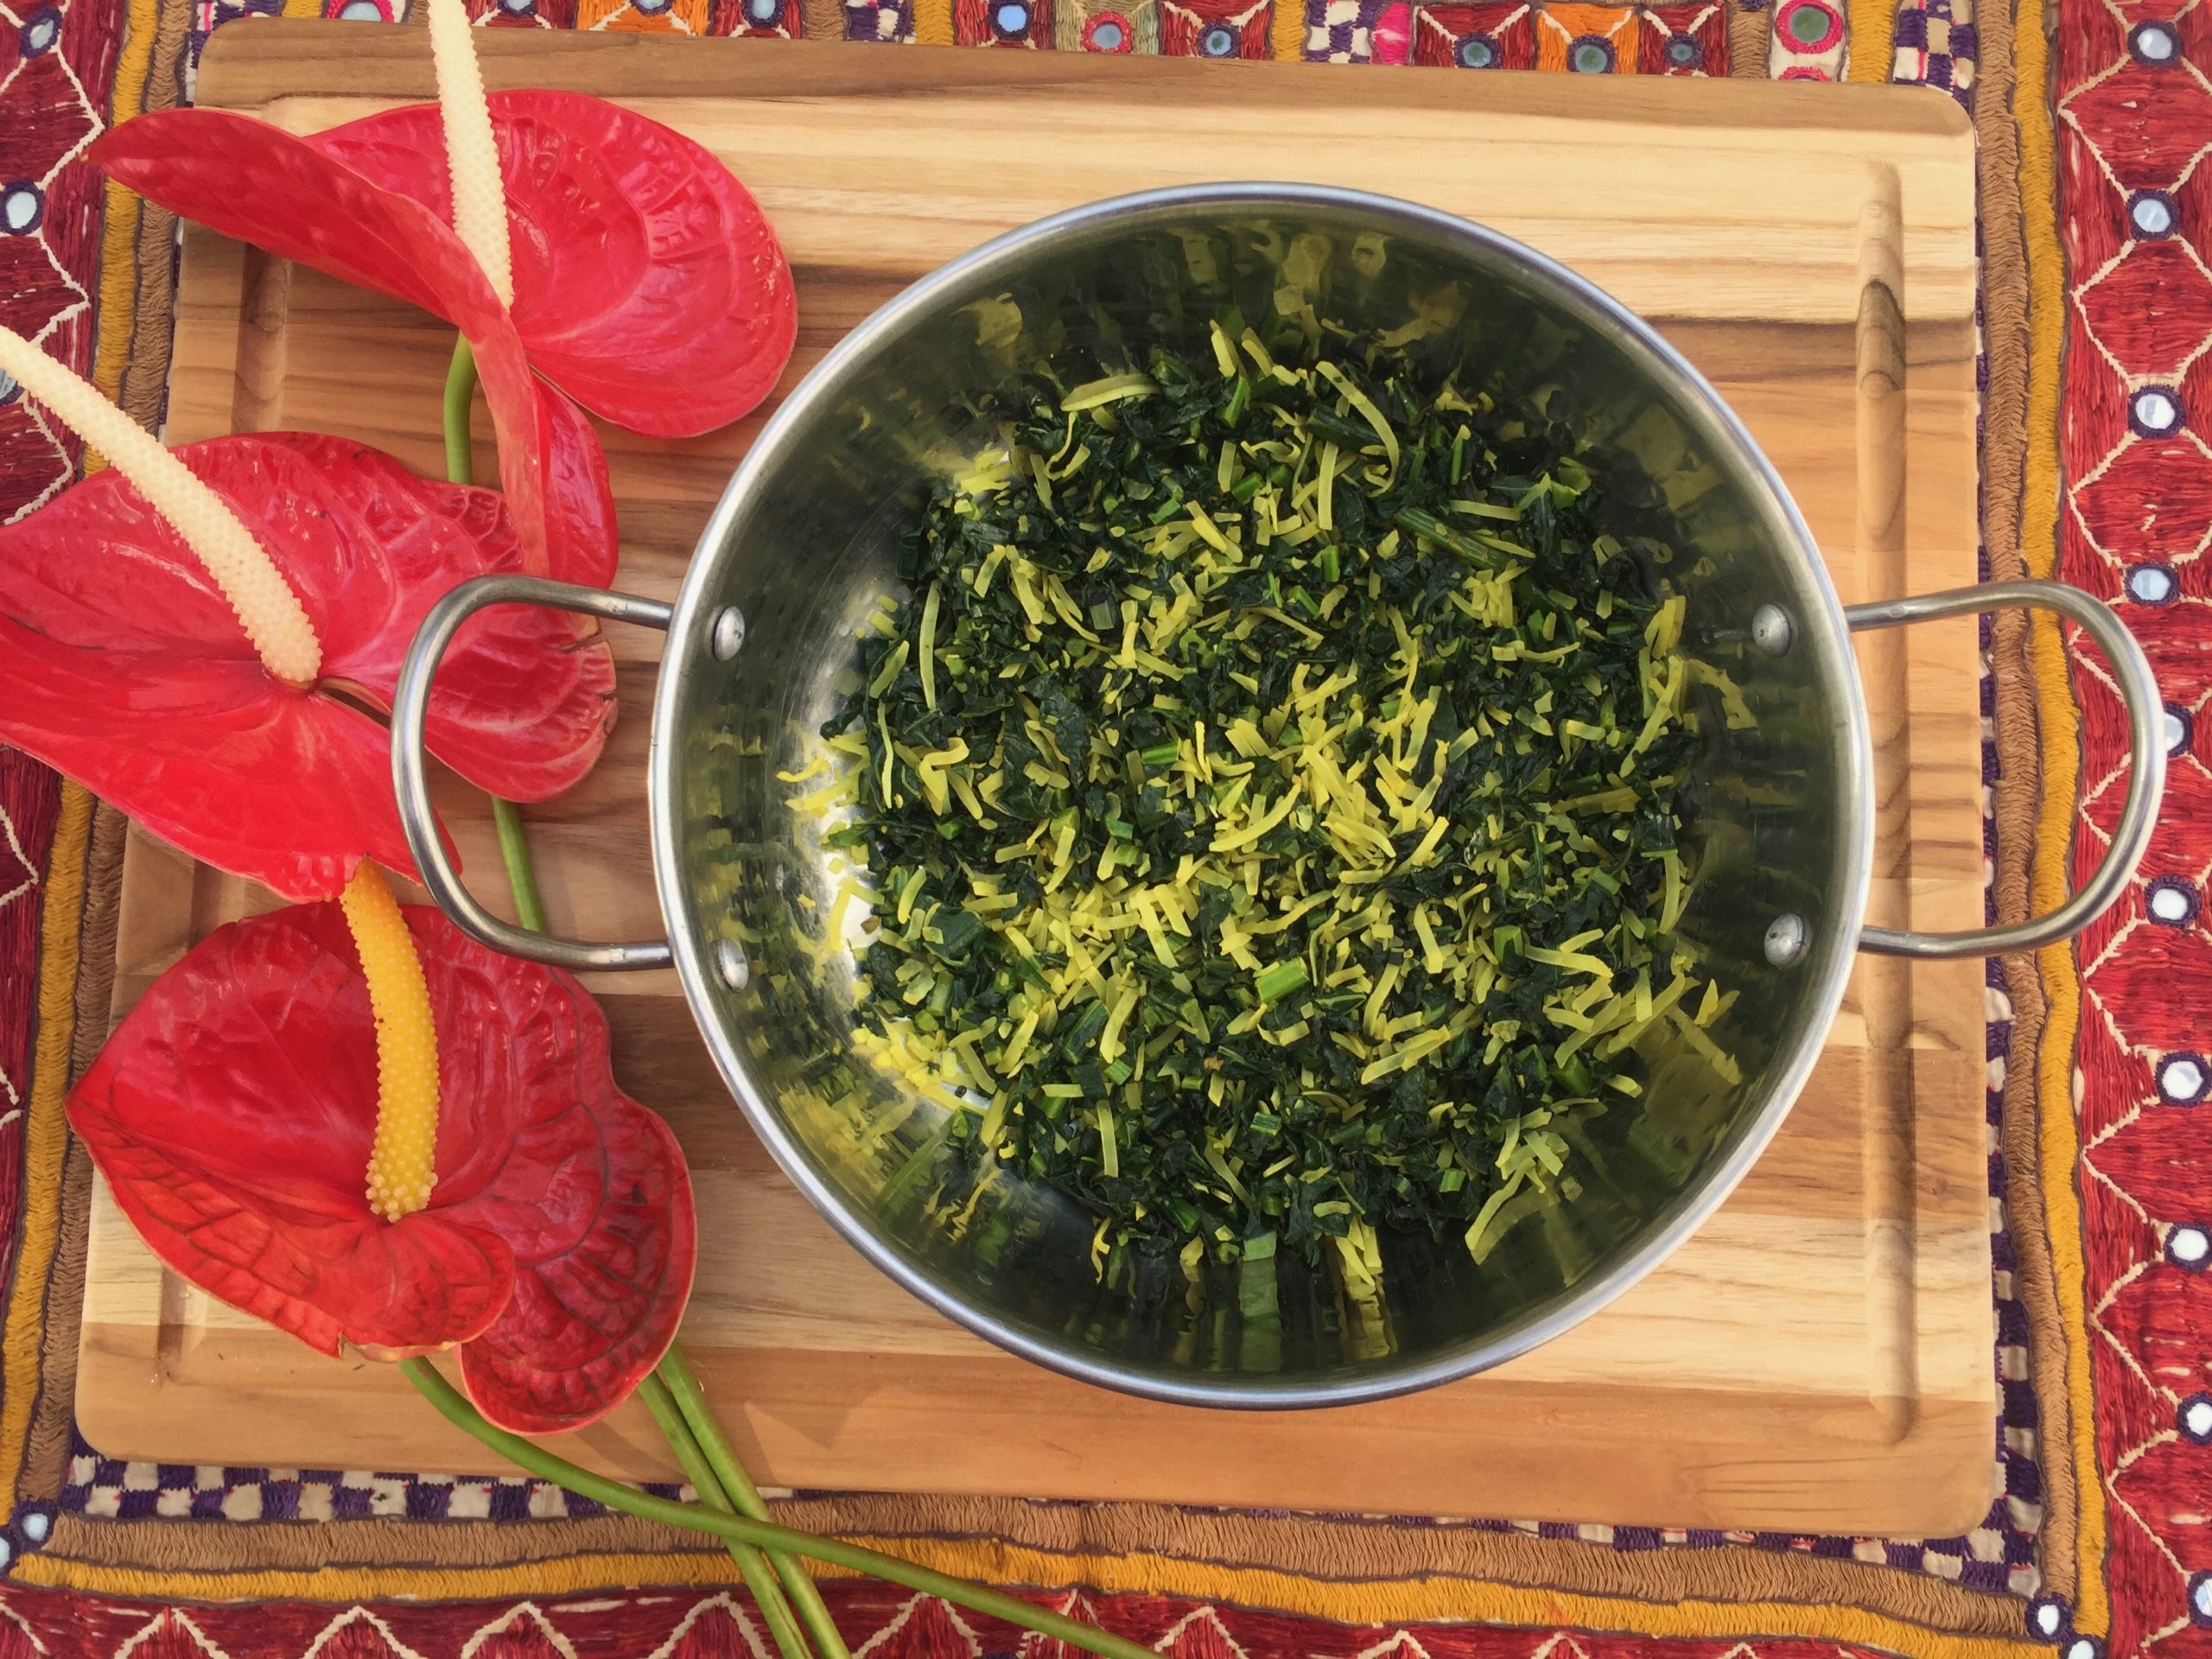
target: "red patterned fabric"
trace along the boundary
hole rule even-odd
[[[1533,68],[1535,59],[1535,19],[1533,7],[1522,0],[1482,0],[1482,3],[1426,5],[1414,10],[1410,54],[1414,64],[1433,67],[1468,66],[1513,69]]]
[[[1728,8],[1724,0],[1689,3],[1654,5],[1646,10],[1641,20],[1639,70],[1641,73],[1684,76],[1726,71],[1728,43]]]
[[[0,1218],[15,1216],[20,1194],[22,1147],[18,1125],[35,1038],[35,972],[43,872],[59,805],[59,779],[41,765],[12,750],[0,747]],[[12,1237],[0,1232],[0,1263],[12,1257]]]
[[[96,265],[102,209],[99,175],[79,157],[101,126],[86,88],[106,89],[112,77],[121,32],[108,6],[77,4],[62,13],[54,45],[37,52],[41,35],[29,37],[33,54],[26,58],[26,29],[0,29],[0,178],[28,184],[38,193],[33,233],[0,235],[0,323],[45,345],[49,353],[79,365],[89,357],[92,335],[92,283]],[[0,512],[63,488],[74,474],[78,449],[73,438],[58,436],[33,417],[19,397],[0,405]]]
[[[504,1604],[384,1605],[372,1609],[287,1605],[150,1609],[70,1598],[13,1596],[0,1604],[0,1659],[29,1659],[38,1654],[175,1659],[752,1659],[773,1651],[741,1597],[664,1593]],[[1617,1634],[1460,1626],[1362,1627],[1202,1606],[1149,1596],[1093,1597],[1071,1592],[1052,1604],[1156,1648],[1169,1659],[1754,1659],[1750,1644],[1656,1641]],[[982,1659],[985,1655],[1033,1659],[1077,1659],[1071,1651],[1006,1624],[878,1585],[834,1584],[827,1598],[850,1648],[865,1659]],[[1859,1659],[1869,1651],[1830,1643],[1772,1640],[1758,1643],[1755,1659]]]
[[[2056,35],[2063,234],[2068,268],[2069,345],[2062,445],[2069,487],[2058,574],[2115,602],[2150,655],[2169,705],[2174,743],[2166,810],[2139,884],[2079,943],[2084,976],[2079,1115],[2098,1460],[2108,1492],[2110,1653],[2212,1654],[2212,1601],[2196,1576],[2212,1569],[2212,1452],[2193,1432],[2189,1400],[2212,1386],[2212,1283],[2190,1231],[2212,1219],[2212,1116],[2193,1109],[2211,1081],[2212,944],[2200,901],[2212,872],[2212,738],[2202,715],[2212,679],[2212,599],[2202,555],[2212,524],[2212,373],[2205,357],[2212,339],[2212,171],[2202,165],[2212,132],[2212,20],[2200,6],[2064,0]],[[2077,880],[2102,855],[2118,808],[2126,724],[2112,682],[2094,659],[2075,658],[2075,687],[2083,709],[2082,796],[2074,859]]]
[[[1268,28],[1272,11],[1263,0],[1160,0],[1160,39],[1162,55],[1230,57],[1259,60],[1269,57]],[[1217,48],[1211,36],[1223,28],[1233,35],[1233,44]]]
[[[1053,36],[1053,10],[1052,0],[954,0],[953,21],[957,45],[1028,49],[1051,47]]]

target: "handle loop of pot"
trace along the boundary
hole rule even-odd
[[[2097,643],[2110,664],[2126,712],[2129,734],[2129,783],[2125,802],[2104,856],[2088,880],[2064,903],[2046,915],[2009,925],[1942,935],[1865,926],[1859,948],[1873,953],[1928,958],[1996,955],[2046,946],[2071,938],[2110,907],[2135,874],[2157,822],[2166,770],[2162,702],[2152,671],[2139,645],[2110,606],[2079,588],[2056,582],[2026,579],[1844,607],[1847,626],[1856,631],[2019,607],[2054,610],[2078,623]]]
[[[402,828],[425,886],[445,915],[475,940],[496,950],[571,970],[651,969],[670,966],[673,955],[667,942],[593,943],[547,935],[505,922],[486,910],[468,891],[447,852],[429,798],[424,760],[424,728],[435,671],[461,625],[477,612],[498,604],[533,604],[667,630],[673,609],[660,602],[580,585],[524,575],[505,575],[475,578],[453,589],[429,610],[409,648],[398,677],[390,728],[393,775]]]

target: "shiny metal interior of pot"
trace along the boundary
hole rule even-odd
[[[1084,1378],[1170,1399],[1235,1405],[1310,1405],[1378,1396],[1492,1364],[1565,1328],[1636,1278],[1703,1219],[1764,1145],[1811,1066],[1840,995],[1866,881],[1866,727],[1840,614],[1802,526],[1770,471],[1703,383],[1607,299],[1518,245],[1442,216],[1353,194],[1247,185],[1103,204],[1009,237],[929,279],[863,326],[788,404],[749,456],[703,542],[670,644],[654,791],[670,931],[723,1071],[779,1160],[844,1234],[914,1292],[995,1340]],[[1529,1205],[1478,1264],[1460,1239],[1386,1234],[1381,1311],[1350,1303],[1332,1269],[1279,1253],[1266,1285],[1223,1266],[1190,1284],[1176,1260],[1123,1251],[1094,1267],[1094,1216],[997,1166],[987,1177],[945,1148],[946,1109],[855,1052],[852,959],[819,939],[838,880],[826,873],[819,821],[793,811],[777,771],[801,767],[854,674],[855,629],[881,594],[896,594],[894,537],[929,486],[996,435],[968,412],[976,394],[1046,359],[1071,383],[1128,365],[1154,341],[1205,354],[1208,321],[1231,302],[1250,315],[1305,303],[1356,336],[1391,330],[1440,381],[1545,389],[1548,410],[1637,461],[1681,523],[1664,579],[1688,594],[1687,647],[1734,677],[1754,718],[1732,730],[1713,706],[1694,786],[1697,883],[1681,930],[1741,998],[1710,1033],[1741,1070],[1733,1085],[1661,1025],[1646,1039],[1647,1094],[1580,1120],[1572,1201]],[[743,647],[727,661],[715,652],[715,620],[734,605],[747,620]],[[1802,951],[1778,967],[1769,930],[1783,916],[1804,921]],[[1796,639],[1777,656],[1764,607],[1779,607]]]

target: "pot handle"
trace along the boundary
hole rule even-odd
[[[673,609],[664,603],[585,586],[518,575],[496,575],[473,579],[456,587],[430,608],[408,650],[397,681],[391,716],[391,740],[393,777],[402,827],[424,884],[443,913],[467,934],[495,950],[569,969],[639,969],[670,966],[673,955],[667,941],[598,944],[548,935],[505,922],[487,911],[470,893],[448,855],[431,804],[425,771],[424,728],[435,669],[461,625],[477,612],[499,604],[535,604],[667,630]]]
[[[2114,673],[2126,712],[2129,732],[2129,783],[2125,802],[2108,848],[2096,869],[2078,891],[2050,913],[2010,925],[1940,935],[1865,926],[1859,933],[1859,948],[1873,953],[1923,958],[1996,955],[2038,948],[2070,938],[2110,906],[2136,872],[2157,821],[2167,767],[2162,727],[2163,705],[2155,677],[2139,644],[2108,604],[2071,585],[2044,579],[1999,582],[1844,607],[1847,626],[1856,631],[2015,607],[2047,608],[2075,620],[2098,643]]]

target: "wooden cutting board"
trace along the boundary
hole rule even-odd
[[[1866,963],[1796,1114],[1733,1199],[1658,1273],[1598,1319],[1495,1374],[1399,1402],[1327,1413],[1238,1416],[1147,1404],[1064,1380],[988,1348],[906,1296],[838,1240],[772,1168],[714,1074],[671,976],[601,978],[621,1079],[675,1125],[693,1160],[707,1236],[684,1338],[760,1479],[785,1484],[1885,1533],[1958,1532],[1992,1499],[1993,1399],[1981,964]],[[1565,260],[1656,321],[1721,389],[1789,480],[1847,601],[1971,582],[1975,574],[1972,146],[1958,108],[1923,90],[1561,77],[505,33],[484,39],[493,85],[565,86],[617,98],[712,147],[760,197],[797,268],[803,325],[787,388],[849,327],[909,280],[996,232],[1062,207],[1144,186],[1255,176],[1379,188],[1480,219]],[[324,1360],[164,1275],[102,1194],[94,1217],[77,1402],[84,1433],[105,1452],[188,1462],[466,1469],[482,1460],[381,1364]],[[404,308],[193,232],[185,242],[168,437],[293,426],[353,435],[435,472],[448,331]],[[1920,926],[1968,926],[1980,914],[1980,732],[1974,630],[1963,621],[1861,642],[1879,754],[1879,913]],[[655,934],[641,778],[658,635],[620,632],[623,721],[605,764],[575,795],[531,815],[556,925],[602,938]],[[432,89],[418,32],[276,23],[223,31],[200,79],[200,99],[314,130]],[[626,542],[621,587],[667,598],[756,418],[709,439],[665,445],[606,431]],[[118,1012],[200,933],[256,902],[240,886],[140,840],[125,871]],[[642,1409],[630,1408],[563,1450],[633,1476],[668,1468]],[[452,787],[442,806],[485,893],[499,869],[481,796]],[[493,475],[480,414],[479,476]]]

